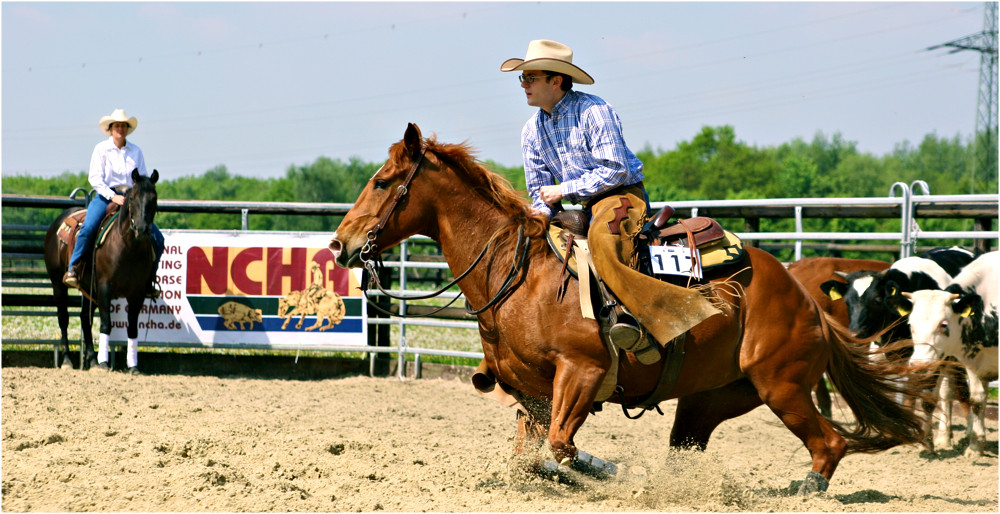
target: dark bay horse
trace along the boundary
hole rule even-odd
[[[539,444],[544,433],[557,462],[571,463],[577,454],[573,438],[593,408],[596,395],[612,361],[596,321],[582,317],[576,280],[570,280],[567,293],[559,295],[561,262],[544,241],[545,218],[532,214],[529,204],[503,178],[486,170],[471,157],[469,146],[445,144],[422,138],[418,127],[410,123],[402,140],[391,146],[387,163],[371,178],[333,236],[330,246],[342,267],[358,267],[377,259],[378,252],[418,233],[438,241],[454,276],[468,272],[458,283],[471,308],[484,309],[478,317],[486,365],[499,382],[511,387],[530,415],[520,416],[515,450],[523,450],[527,443]],[[894,401],[895,394],[917,395],[911,384],[892,376],[906,370],[869,359],[867,347],[836,324],[828,323],[814,302],[776,258],[756,248],[747,248],[747,263],[728,281],[740,287],[719,287],[716,293],[727,302],[725,309],[688,332],[683,365],[667,399],[679,399],[669,444],[704,449],[714,428],[765,403],[804,444],[812,457],[812,469],[799,491],[804,494],[825,489],[840,460],[849,452],[876,452],[901,444],[920,443],[924,429],[920,419]],[[656,388],[665,358],[652,365],[642,365],[630,354],[622,353],[616,379],[621,392],[607,401],[635,406]],[[826,370],[857,420],[851,429],[819,416],[809,392]],[[519,232],[529,239],[523,244]],[[490,244],[490,252],[479,253]]]
[[[81,314],[81,327],[85,344],[84,357],[79,369],[86,369],[98,363],[91,332],[91,320],[95,307],[100,311],[100,333],[110,335],[112,328],[110,307],[113,299],[125,297],[128,308],[127,336],[131,339],[138,338],[138,319],[148,286],[154,274],[155,253],[150,229],[157,211],[157,195],[155,185],[159,177],[157,169],[148,177],[140,175],[137,169],[132,172],[133,185],[125,195],[125,201],[116,219],[109,228],[103,243],[98,247],[96,233],[94,246],[84,260],[84,267],[79,276],[79,283],[84,292]],[[68,288],[62,281],[73,249],[60,242],[57,231],[65,218],[81,208],[71,208],[62,212],[50,226],[45,237],[44,250],[46,268],[52,283],[61,335],[59,362],[65,367],[70,367],[68,337]]]

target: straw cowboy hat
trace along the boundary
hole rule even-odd
[[[574,83],[586,85],[593,84],[595,80],[582,69],[572,64],[573,52],[567,45],[551,40],[534,40],[530,42],[524,59],[512,58],[502,62],[500,69],[504,72],[523,70],[530,70],[549,71],[566,74],[572,77]]]
[[[106,135],[110,135],[110,126],[116,122],[123,122],[127,123],[129,127],[126,135],[131,134],[137,127],[137,119],[134,117],[127,117],[123,109],[116,109],[108,116],[103,116],[99,122],[99,126],[102,132]]]

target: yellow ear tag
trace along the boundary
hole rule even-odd
[[[841,299],[842,297],[840,293],[835,289],[830,288],[828,295],[831,299],[835,301]]]
[[[970,317],[973,313],[972,307],[970,306],[966,306],[962,313],[961,312],[960,317],[965,318],[966,318]]]
[[[901,306],[897,306],[897,310],[901,317],[902,316],[907,316],[911,311],[907,309],[905,309]]]

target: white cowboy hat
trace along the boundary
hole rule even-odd
[[[108,116],[103,116],[99,122],[99,126],[102,132],[106,135],[110,135],[110,126],[116,122],[123,122],[127,123],[129,127],[127,133],[127,135],[131,134],[137,127],[137,119],[134,117],[127,117],[123,109],[116,109]]]
[[[549,71],[566,74],[572,77],[574,83],[586,85],[593,84],[595,80],[582,69],[572,64],[573,52],[567,45],[551,40],[534,40],[530,42],[524,59],[512,58],[505,61],[501,64],[500,70],[504,72],[523,70],[530,70]]]

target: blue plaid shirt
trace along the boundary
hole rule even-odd
[[[540,109],[531,117],[522,129],[521,140],[527,188],[534,207],[551,215],[551,208],[539,199],[540,186],[560,184],[564,199],[577,204],[616,187],[634,184],[643,178],[643,165],[625,144],[620,120],[613,107],[597,96],[571,90],[553,107],[551,115]]]

